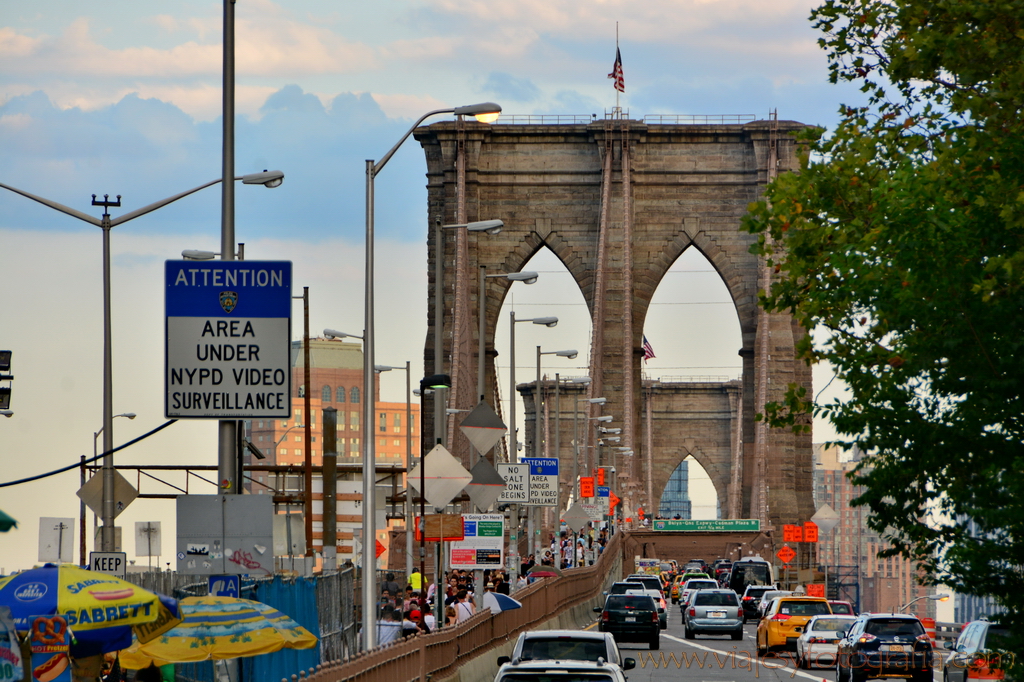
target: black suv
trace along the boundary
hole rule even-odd
[[[604,607],[594,607],[594,612],[601,614],[599,622],[599,631],[611,633],[617,642],[648,642],[651,650],[660,649],[660,622],[658,610],[653,598],[645,594],[609,594]]]
[[[749,620],[757,621],[760,617],[758,609],[761,598],[765,592],[776,589],[774,585],[762,585],[760,586],[748,585],[740,599],[740,604],[742,608],[742,617],[744,625]]]
[[[890,613],[870,613],[859,616],[839,640],[836,660],[837,672],[836,682],[862,682],[868,678],[899,676],[908,678],[913,682],[932,682],[932,645],[920,620],[914,615]]]

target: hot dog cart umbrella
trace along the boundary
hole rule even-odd
[[[246,657],[275,652],[283,648],[306,649],[317,646],[317,637],[286,615],[264,603],[240,598],[207,596],[185,598],[179,601],[184,619],[181,623],[148,643],[136,643],[119,655],[122,668],[141,669],[153,663],[159,666],[169,663],[185,663]]]
[[[0,579],[0,605],[9,607],[17,630],[22,633],[31,630],[33,617],[63,615],[73,635],[72,657],[80,658],[122,649],[131,645],[133,632],[139,641],[150,641],[181,621],[177,600],[147,590],[108,574],[87,570],[71,564],[46,565]]]

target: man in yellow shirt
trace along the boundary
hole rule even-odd
[[[422,589],[423,579],[418,569],[414,569],[412,573],[407,578],[407,585],[413,589],[413,591],[419,593]]]

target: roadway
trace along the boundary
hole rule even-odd
[[[833,668],[798,669],[793,651],[771,654],[758,661],[755,649],[755,638],[756,623],[750,622],[745,626],[743,640],[733,641],[729,635],[697,635],[695,640],[685,640],[679,605],[669,605],[668,628],[662,631],[660,649],[652,652],[645,643],[620,643],[621,656],[637,659],[636,669],[625,672],[629,682],[787,682],[807,680],[818,682],[835,682],[836,676]],[[942,680],[940,671],[934,679]]]

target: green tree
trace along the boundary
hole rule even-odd
[[[761,303],[769,311],[791,311],[812,334],[798,349],[808,363],[827,361],[850,389],[842,399],[819,403],[796,387],[764,414],[773,425],[804,429],[808,411],[830,419],[845,442],[871,453],[853,475],[867,490],[856,502],[870,507],[872,525],[899,553],[919,563],[934,582],[944,582],[967,594],[994,595],[1009,612],[1002,620],[1024,634],[1024,158],[1024,0],[830,0],[812,12],[811,19],[829,59],[831,80],[859,82],[869,104],[842,108],[836,129],[807,131],[800,172],[778,177],[744,222],[745,229],[760,235],[755,250],[768,258],[776,277]],[[946,520],[937,524],[923,522],[933,510]],[[981,535],[967,532],[966,517],[977,522]]]

